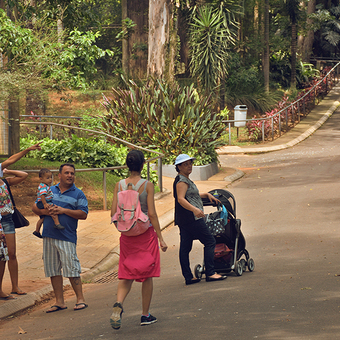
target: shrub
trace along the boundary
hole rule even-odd
[[[171,85],[160,80],[140,86],[131,81],[127,85],[127,90],[121,89],[113,89],[111,98],[104,97],[103,104],[107,111],[103,118],[103,126],[106,132],[125,140],[165,154],[164,162],[171,165],[179,153],[187,153],[201,160],[203,164],[217,160],[217,155],[215,149],[223,144],[220,137],[225,133],[225,125],[221,122],[223,118],[220,113],[213,112],[213,104],[210,97],[203,96],[199,97],[193,85],[180,87],[176,85]]]
[[[41,151],[34,151],[29,154],[30,157],[53,161],[58,161],[62,163],[72,163],[76,165],[83,165],[90,168],[101,168],[119,166],[125,165],[126,156],[128,152],[128,148],[122,145],[118,146],[112,145],[101,140],[81,138],[74,135],[69,140],[69,138],[59,141],[46,138],[42,141],[41,147]],[[31,136],[25,138],[21,138],[20,145],[21,151],[29,147],[29,146],[38,142],[38,140]],[[116,175],[123,177],[128,174],[128,169],[117,169],[113,171]],[[150,171],[150,179],[153,183],[157,183],[157,176],[155,171]],[[146,166],[141,175],[146,178],[147,174]]]

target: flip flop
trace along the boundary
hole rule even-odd
[[[13,292],[15,291],[11,292],[10,294],[23,295],[27,295],[27,293],[25,292]]]
[[[55,305],[54,305],[50,307],[50,309],[54,308],[56,309],[51,310],[47,310],[46,313],[51,313],[56,312],[58,311],[67,309],[67,307],[62,307]]]
[[[17,299],[11,295],[7,295],[9,296],[1,297],[0,296],[0,300],[6,300],[4,301],[11,300]]]
[[[74,308],[75,311],[80,310],[82,310],[88,307],[89,306],[85,303],[78,303],[74,305],[76,306],[74,307],[77,307],[81,305],[84,305],[84,307],[80,308]]]

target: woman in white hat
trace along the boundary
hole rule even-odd
[[[204,215],[202,198],[207,198],[211,201],[220,202],[214,196],[209,193],[200,193],[193,181],[189,179],[192,169],[194,158],[184,154],[180,154],[175,161],[176,170],[178,173],[173,185],[173,193],[175,200],[175,224],[180,228],[180,248],[179,255],[182,274],[184,276],[186,285],[188,285],[200,282],[200,278],[194,278],[190,268],[189,255],[192,248],[193,240],[198,239],[204,246],[204,259],[206,271],[206,282],[225,280],[228,277],[217,274],[214,270],[214,259],[215,239],[211,234],[204,220]]]

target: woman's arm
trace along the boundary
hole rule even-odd
[[[2,170],[8,167],[16,162],[26,155],[28,153],[33,150],[41,150],[40,144],[42,143],[40,142],[18,153],[11,156],[7,159],[1,163]]]
[[[188,184],[187,184],[183,182],[178,182],[176,185],[177,197],[178,203],[184,208],[190,211],[192,211],[197,218],[201,218],[205,216],[203,211],[189,203],[185,198],[185,194],[186,194],[188,188]]]
[[[147,182],[147,188],[146,186],[147,195],[148,215],[148,216],[153,227],[156,233],[159,240],[160,246],[162,251],[164,252],[166,251],[168,247],[163,239],[157,214],[155,207],[154,194],[154,186],[151,182]]]
[[[24,180],[25,180],[28,175],[28,173],[21,171],[13,170],[9,170],[4,168],[3,171],[4,174],[10,175],[14,175],[14,177],[6,177],[6,179],[8,182],[10,186],[12,186],[18,184]]]
[[[111,217],[116,213],[117,209],[117,199],[119,183],[120,182],[116,183],[114,192],[113,197],[113,199],[111,209]]]
[[[200,193],[200,197],[203,198],[208,198],[210,202],[215,202],[217,205],[217,203],[221,203],[221,201],[214,197],[212,194],[208,193]]]

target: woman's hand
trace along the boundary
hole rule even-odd
[[[210,202],[215,202],[216,204],[221,203],[221,201],[214,197],[212,194],[208,193],[207,192],[207,196]]]
[[[205,216],[204,212],[198,208],[195,207],[194,212],[193,210],[194,215],[198,218],[204,218]]]
[[[164,240],[160,240],[160,247],[163,252],[165,252],[168,248],[168,247],[165,242]]]

